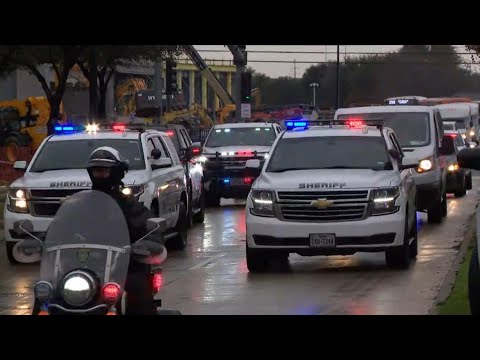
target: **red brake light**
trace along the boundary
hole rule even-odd
[[[170,131],[166,131],[166,134],[171,137],[172,136],[174,135],[174,131],[168,130]]]
[[[113,126],[113,130],[118,131],[125,131],[126,129],[126,125],[124,124],[114,124]]]
[[[253,183],[253,178],[249,177],[245,177],[244,180],[244,184],[249,185]]]
[[[458,134],[449,134],[450,137],[455,138],[457,135]]]
[[[163,278],[161,273],[158,273],[153,275],[153,289],[154,293],[158,293],[160,290],[163,282]]]
[[[110,303],[115,303],[118,301],[121,291],[121,289],[119,285],[115,283],[106,283],[102,290],[102,295],[105,302]]]

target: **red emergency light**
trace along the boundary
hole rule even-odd
[[[244,180],[244,184],[247,185],[251,185],[253,182],[253,178],[251,177],[245,177]]]
[[[116,131],[125,131],[126,129],[126,125],[124,124],[114,124],[113,126],[113,130]]]
[[[166,134],[171,137],[174,136],[174,131],[170,130],[165,132],[167,133]]]
[[[251,150],[247,150],[245,151],[238,151],[237,154],[243,156],[253,156],[253,152]]]
[[[363,120],[359,119],[350,119],[346,121],[346,125],[352,127],[361,127],[365,125],[365,122]]]

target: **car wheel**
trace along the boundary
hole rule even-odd
[[[392,248],[386,250],[385,254],[387,266],[391,268],[398,269],[407,269],[410,264],[410,248],[409,243],[410,233],[408,227],[408,214],[405,219],[404,234],[404,238],[403,245]]]

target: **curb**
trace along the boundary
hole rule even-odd
[[[464,234],[463,239],[459,247],[458,252],[441,286],[433,304],[428,314],[429,315],[437,315],[437,306],[441,303],[447,299],[451,292],[455,283],[456,279],[460,266],[464,259],[469,247],[474,241],[476,233],[476,208],[475,211],[472,215],[468,225],[467,229]]]

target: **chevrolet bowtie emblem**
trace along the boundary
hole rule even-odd
[[[318,199],[312,201],[311,204],[313,206],[320,209],[327,208],[333,205],[333,201],[330,201],[326,199]]]

